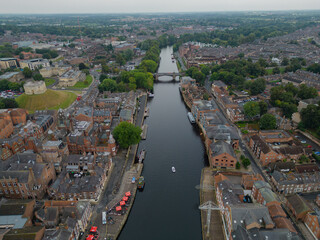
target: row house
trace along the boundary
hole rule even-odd
[[[212,111],[201,113],[200,114],[198,125],[200,126],[202,130],[204,135],[208,134],[207,133],[207,129],[210,127],[213,127],[219,125],[224,125],[226,122],[226,120],[222,113],[218,110],[212,110]]]
[[[284,156],[271,149],[271,147],[257,135],[253,135],[250,139],[249,145],[252,151],[259,160],[262,166],[265,166],[271,163],[278,161],[282,161],[284,158]]]
[[[245,119],[245,115],[243,111],[239,108],[239,106],[232,108],[230,108],[226,109],[226,112],[229,118],[232,122],[244,121]]]
[[[55,168],[59,173],[61,170],[61,163],[64,156],[68,156],[69,154],[69,150],[67,144],[66,144],[60,140],[56,141],[48,141],[42,145],[42,149],[40,153],[43,158],[44,161],[49,163],[53,163],[55,167]]]
[[[11,228],[16,229],[21,229],[25,227],[32,226],[33,212],[35,205],[35,200],[29,199],[22,200],[8,199],[2,198],[0,202],[0,219],[4,219],[0,221],[0,228],[3,229],[9,229]]]
[[[191,111],[193,115],[196,120],[197,123],[199,123],[200,117],[201,114],[210,112],[215,111],[217,111],[217,106],[214,102],[210,101],[202,100],[194,100],[192,104]]]
[[[208,127],[205,129],[206,133],[205,138],[205,144],[207,147],[212,143],[219,141],[223,141],[226,142],[231,145],[233,149],[238,149],[239,145],[239,141],[240,137],[235,127],[227,125],[215,125],[217,126],[212,126]]]
[[[8,159],[8,158],[17,153],[25,151],[25,142],[23,138],[19,136],[15,136],[7,139],[0,139],[1,148],[0,149],[1,155],[1,159],[4,160]]]
[[[231,144],[223,141],[218,141],[211,144],[210,143],[209,154],[209,161],[211,166],[218,168],[236,168],[237,158]]]
[[[320,190],[320,172],[306,173],[296,173],[290,172],[286,173],[275,170],[271,175],[271,180],[278,192],[285,194],[283,195],[288,195],[301,192],[312,192]]]
[[[41,156],[36,154],[30,153],[25,153],[21,154],[17,154],[9,159],[0,163],[0,174],[2,177],[0,180],[0,196],[8,198],[34,198],[41,199],[47,191],[48,186],[55,180],[56,176],[55,170],[53,164],[47,163],[43,163]]]
[[[93,121],[99,123],[106,123],[110,125],[111,125],[112,119],[112,115],[110,111],[105,109],[95,109],[93,112]]]
[[[116,97],[112,98],[97,98],[95,101],[95,105],[94,103],[95,108],[100,109],[106,109],[110,111],[113,116],[119,115],[118,114],[118,112],[120,108],[121,101],[120,97]]]
[[[90,154],[101,153],[108,153],[112,155],[113,156],[115,156],[117,150],[115,140],[110,132],[104,132],[101,134],[95,134],[95,136],[90,137],[77,134],[72,134],[67,136],[67,144],[70,154],[85,154],[92,153]]]
[[[17,124],[25,125],[27,120],[27,114],[28,114],[27,110],[18,108],[14,109],[6,109],[0,113],[0,119],[6,119],[11,121],[13,125],[19,125]]]
[[[220,98],[221,95],[228,95],[228,86],[224,83],[222,81],[218,80],[219,81],[214,81],[212,85],[212,89],[211,89],[213,94],[217,99]]]
[[[297,220],[301,220],[304,221],[306,217],[307,213],[312,211],[312,209],[306,201],[302,197],[297,194],[296,194],[286,197],[286,201],[285,203],[288,208]]]
[[[13,126],[12,121],[5,119],[0,119],[0,139],[7,138],[8,138],[12,135],[14,130]]]
[[[68,219],[73,219],[75,224],[70,230],[72,236],[76,238],[80,235],[80,232],[85,232],[87,225],[88,227],[89,220],[92,214],[92,207],[90,203],[86,201],[80,201],[82,202],[74,201],[62,201],[48,200],[50,201],[45,201],[44,206],[40,209],[35,212],[35,216],[37,220],[36,224],[38,225],[40,224],[45,226],[48,228],[55,228],[59,225],[65,225]],[[50,233],[53,234],[53,232]]]
[[[304,222],[308,229],[316,239],[320,239],[320,212],[317,210],[313,212],[308,212],[306,215]]]
[[[268,207],[271,205],[275,205],[275,204],[279,205],[281,204],[280,201],[275,193],[272,191],[271,187],[267,182],[263,181],[258,181],[254,182],[252,190],[252,197],[259,203],[263,205]]]
[[[74,165],[68,165],[64,167],[61,173],[55,182],[51,186],[48,190],[49,195],[52,199],[59,200],[71,200],[86,199],[97,200],[100,195],[108,173],[110,166],[110,160],[105,156],[98,156],[92,170],[86,174],[80,174],[70,171],[71,168],[69,167]],[[79,169],[80,163],[80,156],[78,156],[79,160],[76,166],[77,169]],[[82,167],[85,169],[86,164]]]
[[[82,107],[76,110],[76,112],[74,114],[74,119],[80,122],[84,121],[87,122],[93,122],[93,109],[92,107],[84,106],[86,107]]]

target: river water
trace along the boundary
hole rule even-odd
[[[123,240],[201,240],[201,224],[199,207],[199,190],[195,188],[200,182],[202,168],[207,165],[207,160],[204,147],[197,128],[191,125],[187,117],[187,109],[179,92],[179,84],[170,82],[161,82],[154,85],[154,89],[155,97],[147,102],[150,109],[150,115],[145,122],[148,126],[147,140],[141,141],[139,150],[146,149],[147,153],[144,162],[144,169],[142,174],[145,178],[146,184],[143,192],[137,192],[135,201],[127,222],[118,239]],[[161,50],[161,59],[159,72],[178,72],[176,64],[171,61],[172,46]],[[174,165],[176,169],[176,173],[172,173],[171,168]],[[170,80],[167,76],[160,79],[161,81]]]

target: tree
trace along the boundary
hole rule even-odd
[[[208,76],[210,74],[210,70],[209,66],[205,65],[201,65],[201,72],[206,76]]]
[[[244,158],[242,161],[242,165],[246,168],[251,164],[251,162],[248,158]]]
[[[20,53],[19,56],[20,59],[24,59],[24,54],[22,53]]]
[[[299,87],[298,96],[299,98],[304,99],[314,98],[318,96],[318,94],[317,90],[313,87],[309,87],[305,84],[301,84]]]
[[[259,102],[260,112],[260,116],[265,115],[263,114],[267,113],[268,108],[268,104],[266,102],[262,101]]]
[[[236,164],[236,169],[240,169],[241,167],[240,163],[238,161]]]
[[[192,78],[194,78],[198,84],[199,83],[202,87],[204,84],[205,78],[205,74],[204,74],[201,72],[197,70],[193,72],[192,74]]]
[[[9,88],[10,89],[14,91],[19,91],[21,86],[19,83],[15,82],[10,82],[8,86]]]
[[[26,66],[23,70],[23,74],[25,77],[26,78],[31,78],[32,76],[32,71],[27,67]]]
[[[301,119],[303,124],[306,128],[315,129],[319,127],[320,125],[320,110],[318,106],[311,104],[310,103],[307,107],[307,108],[302,109],[300,115],[301,113]]]
[[[87,67],[84,63],[80,63],[79,66],[79,70],[87,69]]]
[[[282,66],[286,66],[289,65],[289,59],[288,58],[284,58],[281,64]]]
[[[99,78],[100,82],[104,81],[103,80],[108,78],[108,76],[104,74],[101,74]]]
[[[102,73],[110,73],[111,72],[110,67],[106,65],[102,65]]]
[[[209,97],[208,93],[204,93],[203,95],[203,99],[206,100],[210,99],[209,98]]]
[[[152,60],[143,60],[140,65],[139,68],[143,69],[147,72],[155,73],[158,67],[158,64]]]
[[[252,118],[260,114],[260,110],[259,103],[257,102],[249,102],[244,105],[244,112],[247,117]]]
[[[43,76],[39,73],[35,73],[37,74],[34,74],[33,79],[36,81],[44,80]]]
[[[278,67],[274,67],[272,71],[273,74],[280,74],[280,68]]]
[[[100,84],[98,88],[99,88],[100,92],[107,91],[115,92],[117,89],[117,82],[115,80],[109,79],[104,79],[102,83]]]
[[[274,116],[271,114],[264,114],[261,118],[259,123],[260,125],[260,129],[264,130],[268,130],[275,129],[277,127],[276,120],[275,116]]]
[[[293,113],[297,112],[297,107],[296,105],[292,103],[282,102],[280,106],[282,109],[283,113],[287,118],[291,119]]]
[[[0,99],[0,109],[5,109],[5,105]]]
[[[123,54],[118,53],[116,56],[116,63],[120,65],[121,66],[125,65],[126,61],[122,55]]]
[[[4,98],[6,99],[2,99],[3,104],[4,102],[5,108],[17,108],[19,107],[18,104],[15,99]]]
[[[137,144],[140,142],[141,138],[141,135],[140,137],[142,131],[140,127],[137,127],[130,123],[126,122],[122,122],[114,129],[113,134],[116,141],[122,149],[123,148],[128,148],[130,145]]]
[[[251,93],[252,95],[256,95],[263,92],[265,90],[266,84],[264,79],[262,78],[260,78],[251,83],[250,88]]]

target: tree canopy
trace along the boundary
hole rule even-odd
[[[271,114],[264,114],[261,118],[259,123],[260,125],[260,129],[265,130],[269,130],[276,129],[277,126],[276,121],[276,117]]]
[[[260,114],[260,107],[258,102],[247,102],[244,106],[244,112],[247,117],[252,118]]]
[[[140,137],[142,131],[140,127],[137,127],[130,123],[126,122],[122,122],[114,129],[113,134],[116,141],[122,149],[123,148],[128,148],[130,145],[137,144],[140,142],[141,138],[141,135]]]

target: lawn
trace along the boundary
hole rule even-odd
[[[54,60],[53,61],[53,62],[57,62],[64,59],[64,57],[59,57],[61,58],[58,58]]]
[[[22,108],[26,109],[31,113],[37,110],[52,109],[58,110],[60,108],[66,108],[69,106],[76,100],[77,96],[75,93],[66,91],[56,91],[49,89],[43,94],[35,95],[29,95],[23,94],[17,98],[16,99],[17,103],[18,103],[20,108]]]
[[[86,80],[85,81],[81,81],[77,82],[74,86],[68,88],[73,89],[80,89],[89,87],[92,82],[93,79],[91,75],[87,75],[86,78]]]
[[[47,78],[46,77],[45,82],[46,86],[49,86],[53,84],[54,82],[55,84],[55,79]]]

